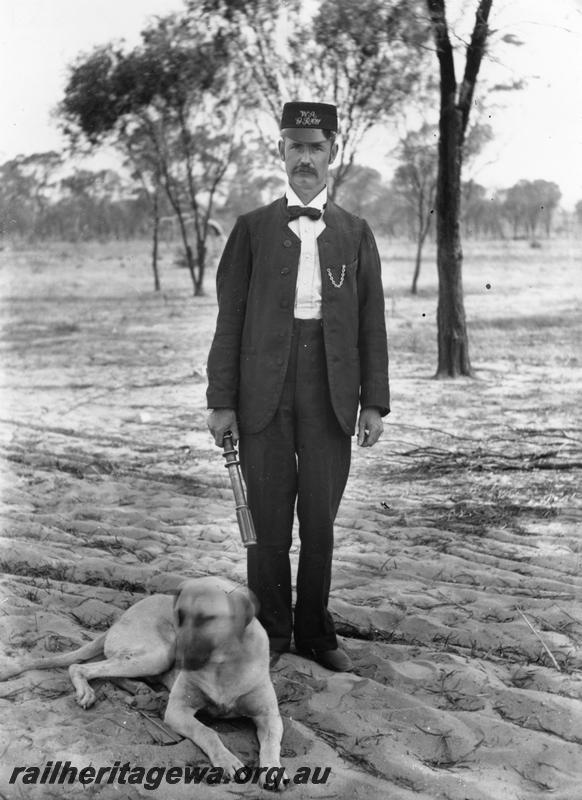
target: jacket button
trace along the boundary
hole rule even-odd
[[[285,240],[284,240],[283,244],[285,248],[291,247],[292,243],[291,240],[287,239]]]
[[[280,274],[284,276],[288,275],[290,271],[290,269],[286,267],[285,266],[282,270],[281,268]]]
[[[284,298],[280,300],[280,307],[285,309],[289,307],[289,300]]]
[[[277,359],[277,363],[280,367],[283,363],[283,359],[284,358],[280,357],[278,358]]]

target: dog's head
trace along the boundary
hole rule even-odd
[[[174,603],[174,613],[177,632],[176,645],[176,662],[180,668],[190,670],[199,670],[212,659],[219,661],[224,660],[226,654],[241,642],[247,626],[255,616],[256,608],[254,597],[238,589],[232,590],[211,579],[192,579],[180,584]]]

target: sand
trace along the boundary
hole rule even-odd
[[[392,366],[393,408],[380,443],[370,451],[354,448],[352,473],[337,522],[331,606],[342,642],[356,664],[353,674],[334,674],[295,654],[284,655],[272,673],[284,722],[283,762],[292,777],[303,767],[330,769],[326,783],[291,785],[288,797],[405,800],[526,800],[545,797],[572,800],[582,797],[582,744],[580,478],[582,430],[578,409],[581,389],[579,271],[582,242],[545,242],[539,251],[522,242],[466,244],[465,286],[475,380],[435,381],[435,283],[430,251],[416,299],[406,293],[412,270],[412,246],[382,241]],[[148,592],[172,590],[183,577],[221,574],[241,584],[245,582],[245,552],[239,538],[228,476],[205,425],[205,360],[217,311],[210,273],[205,297],[193,299],[187,273],[174,265],[172,247],[164,253],[161,294],[153,293],[146,242],[4,248],[0,255],[3,312],[1,446],[2,515],[1,666],[14,658],[71,649],[99,635],[123,609]],[[187,740],[176,741],[160,725],[167,694],[154,684],[97,681],[98,703],[87,712],[76,706],[66,671],[31,672],[0,684],[0,797],[4,798],[96,797],[223,798],[267,796],[253,785],[69,786],[8,784],[13,767],[68,760],[77,767],[130,763],[132,767],[207,765],[204,755]],[[258,749],[251,723],[236,720],[212,723],[245,764],[254,764]]]

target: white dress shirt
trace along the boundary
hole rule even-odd
[[[321,279],[319,253],[317,243],[317,238],[326,227],[322,217],[316,221],[306,216],[301,216],[289,222],[289,228],[301,239],[301,245],[295,298],[294,317],[302,319],[320,319],[322,315],[321,308]],[[289,185],[286,192],[288,206],[296,205],[314,207],[322,211],[327,201],[327,187],[323,188],[321,192],[307,204],[303,203]]]

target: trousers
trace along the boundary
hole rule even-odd
[[[247,488],[247,497],[257,533],[257,544],[247,549],[248,585],[260,601],[259,619],[269,635],[271,650],[288,651],[293,635],[297,650],[335,650],[337,642],[333,621],[328,609],[334,537],[333,526],[349,474],[351,455],[351,437],[341,429],[332,407],[328,384],[322,326],[320,320],[295,320],[288,366],[278,409],[270,423],[257,434],[241,434],[239,447],[241,467]],[[295,509],[297,514],[300,549],[296,583],[296,601],[293,615],[290,552]]]

